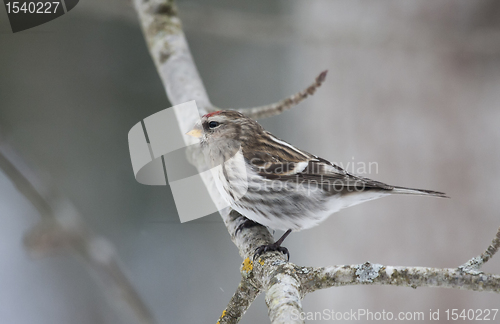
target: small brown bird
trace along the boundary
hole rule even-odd
[[[200,144],[215,171],[214,176],[217,188],[233,209],[254,222],[274,229],[287,231],[275,244],[258,247],[255,256],[270,250],[283,252],[289,256],[287,249],[280,245],[291,231],[297,231],[315,226],[337,211],[363,202],[394,194],[407,194],[446,197],[444,193],[434,191],[393,186],[349,173],[340,167],[324,159],[299,149],[267,132],[255,121],[238,112],[229,110],[214,112],[204,115],[188,134],[200,138]],[[253,222],[246,222],[242,227],[252,226]]]

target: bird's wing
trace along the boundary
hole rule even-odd
[[[327,191],[349,189],[356,188],[356,190],[373,189],[380,189],[391,190],[395,187],[383,183],[351,174],[340,167],[326,160],[305,152],[299,151],[303,154],[309,156],[306,158],[302,158],[302,161],[294,162],[283,161],[282,157],[274,156],[268,152],[255,152],[250,156],[246,156],[253,170],[258,174],[266,179],[271,180],[285,181],[291,183],[296,183],[316,185]]]
[[[373,188],[390,190],[395,187],[383,183],[351,174],[340,167],[324,159],[299,149],[267,132],[265,132],[265,136],[261,136],[258,141],[253,141],[253,145],[248,147],[243,147],[243,154],[247,162],[255,172],[266,179],[273,180],[286,181],[290,183],[310,184],[318,186],[327,191],[356,188],[354,189],[359,190]]]
[[[392,186],[381,182],[351,174],[340,167],[326,160],[301,150],[284,141],[280,140],[269,133],[265,131],[264,136],[260,136],[257,141],[253,141],[253,145],[246,147],[242,147],[244,157],[254,171],[265,179],[274,180],[301,185],[307,185],[322,189],[324,191],[333,194],[340,192],[346,192],[372,190],[390,191],[394,193],[428,195],[446,197],[444,193],[428,190]]]

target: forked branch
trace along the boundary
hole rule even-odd
[[[239,224],[244,221],[244,217],[233,210],[225,209],[220,212],[233,242],[244,260],[241,269],[242,281],[220,318],[218,323],[237,323],[259,292],[266,292],[266,301],[272,323],[304,323],[300,319],[292,318],[291,313],[301,312],[301,299],[308,293],[318,289],[342,285],[377,284],[416,287],[428,286],[499,292],[500,279],[499,275],[466,273],[460,269],[443,269],[385,266],[368,263],[350,266],[338,266],[322,268],[300,267],[286,261],[283,255],[275,252],[262,255],[256,262],[250,261],[254,251],[259,245],[272,243],[272,236],[264,227],[258,226],[242,229],[236,236],[235,231]],[[173,1],[169,0],[134,0],[135,7],[138,12],[148,46],[170,100],[174,105],[196,99],[200,114],[215,110],[209,100],[189,51]],[[253,118],[262,118],[276,115],[288,109],[313,93],[325,79],[326,71],[317,77],[315,83],[303,91],[289,98],[268,106],[236,109]],[[181,110],[176,112],[181,131],[188,131],[196,121],[188,116],[183,116]],[[494,241],[491,247],[481,257],[483,264],[498,248],[498,241]],[[199,170],[207,170],[202,158],[191,160]],[[218,190],[208,179],[204,179],[207,190]],[[193,143],[186,139],[187,144]]]

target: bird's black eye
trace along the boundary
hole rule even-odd
[[[219,122],[214,121],[210,121],[212,122],[209,122],[208,127],[212,129],[217,127],[218,125],[219,127]]]

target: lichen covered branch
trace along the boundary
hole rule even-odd
[[[364,284],[378,284],[415,287],[440,287],[499,292],[500,276],[487,274],[469,274],[459,269],[440,269],[384,266],[376,264],[367,263],[360,265],[319,268],[301,267],[288,262],[280,252],[266,253],[253,262],[253,255],[256,248],[263,244],[269,244],[273,242],[272,236],[264,226],[244,228],[236,234],[236,230],[246,219],[231,208],[224,208],[220,213],[233,242],[237,246],[240,255],[244,260],[241,268],[242,280],[231,300],[219,319],[219,323],[237,323],[259,293],[265,291],[270,318],[273,323],[303,323],[298,319],[291,318],[292,312],[301,312],[301,299],[308,293],[327,287]],[[134,0],[148,46],[170,101],[174,105],[192,100],[196,100],[200,115],[215,110],[208,97],[191,55],[177,15],[177,10],[172,0]],[[286,99],[271,105],[253,108],[235,109],[254,119],[270,117],[287,110],[315,92],[325,79],[326,70],[316,78],[315,82],[306,89]],[[189,116],[179,110],[175,110],[181,132],[187,132],[197,120],[197,116]],[[500,244],[497,239],[482,256],[483,263],[494,254]],[[200,172],[207,168],[201,156],[190,159]],[[212,179],[203,177],[205,185],[209,191],[217,190]],[[194,144],[194,139],[185,136],[186,145]]]
[[[487,262],[498,250],[500,246],[500,227],[497,231],[496,235],[492,242],[489,246],[482,254],[471,259],[464,264],[458,267],[462,271],[469,274],[479,274],[483,272],[479,271],[483,264]]]
[[[240,256],[244,259],[248,258],[252,259],[256,248],[265,244],[270,244],[274,242],[272,235],[264,226],[259,225],[252,227],[243,229],[236,234],[236,230],[240,224],[248,220],[243,216],[234,210],[230,210],[228,217],[223,218],[226,226],[231,236],[232,241],[238,248]]]
[[[483,261],[483,263],[485,263],[497,252],[500,247],[500,226],[499,229],[498,229],[495,237],[492,241],[492,242],[485,252],[482,253],[480,257]]]
[[[361,265],[349,265],[318,268],[305,267],[297,270],[301,283],[304,294],[308,293],[321,289],[339,286],[367,284],[401,286],[414,288],[421,287],[439,287],[478,291],[486,291],[500,293],[500,275],[486,274],[467,274],[458,269],[445,268],[441,269],[436,268],[414,267],[384,266],[367,262]]]
[[[170,102],[175,105],[195,99],[200,115],[204,114],[213,109],[188,48],[173,1],[163,0],[134,0],[134,4],[139,16],[148,47],[166,91]],[[236,228],[246,219],[232,209],[226,208],[219,211],[231,237],[243,258],[248,258],[259,245],[272,243],[273,239],[268,230],[262,226],[244,229],[235,235]],[[220,319],[221,323],[227,322],[232,323],[238,322],[241,317],[253,300],[259,294],[260,288],[251,289],[244,279]],[[203,156],[194,154],[190,161],[197,167],[208,190],[212,192],[217,190],[213,181],[208,175],[204,176],[201,172],[207,169]],[[186,133],[197,122],[198,116],[192,116],[179,109],[174,110],[182,133]],[[188,136],[183,137],[187,146],[193,144],[197,141]],[[252,282],[253,287],[263,287],[258,282]],[[243,297],[250,297],[252,298],[243,302]]]
[[[236,291],[229,302],[227,307],[223,312],[217,323],[218,324],[233,324],[238,323],[247,310],[255,299],[259,294],[260,290],[251,284],[249,280],[244,277],[238,286]],[[249,265],[247,262],[246,266],[244,263],[243,267],[248,267]]]
[[[181,22],[177,14],[177,8],[173,0],[151,0],[147,1],[139,0],[134,0],[134,4],[152,57],[164,86],[170,102],[174,105],[190,101],[195,99],[200,112],[206,112],[211,110],[211,104],[190,52],[185,36],[182,30]]]
[[[308,87],[304,90],[297,93],[285,99],[273,104],[258,107],[248,108],[244,108],[234,109],[240,112],[251,118],[256,119],[260,119],[269,117],[277,115],[291,108],[301,102],[309,96],[314,94],[317,88],[321,86],[325,79],[328,71],[322,71],[316,78],[314,82]]]
[[[266,293],[266,303],[268,307],[268,314],[270,319],[273,324],[294,324],[305,323],[301,319],[294,315],[298,314],[302,312],[302,306],[301,301],[303,296],[300,292],[302,291],[300,280],[293,272],[293,265],[289,264],[288,267],[281,267],[279,271],[271,276]]]
[[[183,32],[174,1],[168,0],[151,0],[147,1],[133,0],[152,57],[171,103],[175,105],[195,99],[200,116],[213,109],[191,55]],[[266,228],[261,226],[250,229],[251,235],[235,237],[234,233],[238,225],[244,218],[240,214],[228,208],[219,211],[229,232],[241,255],[245,258],[250,249],[259,245],[273,243],[272,238]],[[200,173],[205,185],[211,192],[217,191],[212,179],[201,172],[207,170],[204,158],[201,154],[195,154],[190,159]],[[183,134],[189,131],[198,120],[199,116],[193,116],[180,109],[174,108],[179,126]],[[184,139],[187,146],[198,142],[192,137],[185,135]]]

